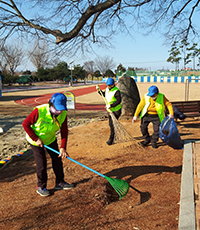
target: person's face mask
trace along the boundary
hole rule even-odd
[[[154,94],[154,95],[150,97],[154,100],[158,99],[157,98],[157,94]]]
[[[109,90],[113,88],[115,86],[113,85],[108,85],[108,88]]]
[[[51,113],[56,114],[54,115],[58,115],[62,113],[62,110],[59,111],[57,110],[52,106],[50,106],[50,109]]]

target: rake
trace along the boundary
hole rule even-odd
[[[121,179],[113,178],[108,177],[96,171],[81,163],[67,156],[66,158],[71,161],[89,170],[106,179],[117,193],[118,193],[119,197],[119,200],[126,196],[129,190],[129,185],[127,181]],[[44,145],[44,147],[60,155],[60,152],[46,145]]]

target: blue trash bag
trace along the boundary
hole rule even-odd
[[[161,124],[160,123],[159,132],[159,136],[163,142],[170,146],[171,147],[175,149],[183,149],[183,143],[180,137],[180,135],[174,120],[174,117],[173,119],[169,119],[169,117],[165,117]]]

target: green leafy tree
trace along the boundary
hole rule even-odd
[[[1,74],[2,78],[2,84],[8,84],[10,86],[15,83],[18,81],[16,80],[20,77],[14,75],[8,74],[3,74],[5,73]]]
[[[115,72],[117,76],[121,76],[126,72],[126,68],[124,67],[123,66],[121,63],[117,66],[117,70],[115,70]]]
[[[78,65],[74,66],[73,73],[72,71],[73,75],[72,73],[73,79],[76,79],[78,82],[79,78],[80,80],[84,80],[85,79],[86,71],[85,71],[83,66]]]
[[[67,79],[70,75],[70,71],[68,67],[68,64],[65,62],[62,62],[58,63],[56,67],[53,68],[54,73],[55,75],[54,79],[58,79],[62,80],[65,76]]]
[[[198,48],[197,47],[198,44],[197,43],[193,43],[193,45],[189,48],[187,49],[192,52],[190,54],[190,55],[193,60],[193,68],[195,71],[195,58],[200,55],[200,49]]]
[[[184,65],[184,69],[187,67],[185,66],[191,62],[190,58],[191,54],[187,52],[188,50],[188,48],[187,48],[189,44],[189,43],[186,39],[182,39],[184,40],[181,40],[180,48],[182,51],[184,56],[183,59]]]
[[[126,68],[120,63],[117,67],[117,71],[119,71],[126,72]]]
[[[175,66],[176,71],[179,67],[179,63],[181,59],[180,54],[181,54],[179,48],[178,46],[177,48],[177,45],[178,41],[174,41],[174,44],[173,42],[172,47],[170,51],[168,52],[170,52],[169,57],[167,60],[167,62],[171,62],[173,65],[175,62],[176,68]]]
[[[114,77],[115,75],[112,70],[109,69],[106,71],[104,76],[107,77]]]
[[[59,80],[63,80],[65,78],[69,78],[70,74],[70,71],[66,62],[61,62],[57,64],[58,65],[52,68],[39,68],[36,73],[36,77],[39,79],[45,80],[46,81]]]
[[[94,76],[97,78],[101,77],[102,76],[99,70],[97,70],[94,72]]]
[[[24,71],[22,74],[25,75],[31,75],[32,72],[29,70]]]
[[[43,67],[41,68],[39,68],[36,73],[36,78],[37,76],[38,81],[48,80],[49,69],[48,71],[48,69],[44,69]]]

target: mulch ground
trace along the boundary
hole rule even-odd
[[[101,230],[122,229],[149,230],[155,229],[164,230],[178,229],[179,208],[181,177],[183,149],[175,150],[159,141],[159,149],[153,149],[150,145],[145,147],[143,151],[136,145],[132,143],[115,144],[109,147],[105,144],[109,135],[109,128],[107,118],[93,122],[70,129],[67,149],[70,157],[95,170],[109,177],[126,180],[130,187],[127,195],[123,199],[119,200],[114,190],[109,184],[107,180],[84,168],[66,159],[63,163],[65,176],[66,181],[74,184],[75,188],[70,190],[62,191],[56,191],[53,189],[55,185],[55,177],[52,169],[50,157],[47,154],[48,170],[48,183],[47,188],[51,191],[51,196],[47,197],[41,197],[36,192],[37,179],[36,178],[34,157],[31,156],[25,160],[21,160],[8,164],[5,168],[0,171],[0,229],[12,229],[16,230],[20,229],[97,229]],[[200,120],[196,119],[186,119],[186,121],[176,123],[182,140],[193,139],[200,139]],[[139,142],[142,140],[139,122],[132,124],[131,118],[121,118],[119,121],[132,136]],[[11,106],[10,113],[14,111],[19,114],[21,110],[22,106]],[[9,110],[5,108],[5,113],[8,114]],[[148,128],[152,133],[152,125]],[[24,114],[28,112],[24,110]]]
[[[66,180],[70,183],[74,183],[75,188],[67,191],[54,191],[54,181],[55,179],[51,164],[50,158],[48,156],[48,188],[52,194],[50,197],[40,197],[36,192],[36,184],[35,163],[32,156],[26,160],[17,162],[9,165],[2,170],[0,174],[0,199],[1,205],[0,228],[3,229],[141,229],[177,229],[178,223],[181,176],[183,150],[175,150],[159,142],[159,149],[154,149],[150,146],[146,147],[144,151],[138,150],[136,145],[117,144],[110,146],[105,145],[109,132],[108,121],[104,120],[77,127],[71,129],[68,142],[68,150],[70,157],[99,172],[110,177],[126,180],[130,186],[128,194],[120,200],[116,198],[116,193],[109,185],[107,180],[76,164],[68,160],[64,160],[64,170]],[[139,124],[132,125],[130,120],[121,120],[121,122],[131,135],[140,141],[141,137],[139,129]]]

